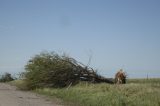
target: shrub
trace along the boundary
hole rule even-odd
[[[68,86],[68,85],[77,83],[78,80],[76,76],[75,77],[75,73],[77,73],[77,69],[75,69],[74,65],[73,67],[73,63],[68,56],[63,55],[61,56],[54,52],[48,53],[50,52],[43,52],[39,54],[34,56],[34,57],[30,59],[25,67],[26,72],[25,73],[25,79],[27,86],[31,89],[42,87],[63,87]]]

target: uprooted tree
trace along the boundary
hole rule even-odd
[[[29,88],[32,89],[38,87],[63,87],[68,86],[72,84],[72,85],[77,83],[81,80],[87,81],[95,83],[102,82],[113,83],[113,82],[97,74],[96,71],[89,67],[75,60],[75,59],[65,55],[58,55],[57,53],[53,52],[43,52],[39,54],[30,59],[25,67],[26,72],[24,73],[26,83]]]

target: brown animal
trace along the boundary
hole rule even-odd
[[[126,76],[125,71],[124,73],[122,69],[121,69],[116,73],[115,78],[115,83],[118,84],[125,84],[126,82]]]

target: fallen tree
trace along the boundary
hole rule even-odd
[[[75,59],[65,55],[58,55],[57,53],[53,52],[49,53],[47,52],[43,52],[39,54],[30,59],[25,67],[26,72],[25,73],[24,75],[27,86],[31,89],[39,87],[63,87],[78,83],[80,81],[86,81],[94,83],[106,82],[107,83],[113,83],[113,82],[106,78],[102,76],[97,74],[97,71],[96,71],[92,68],[77,61]]]

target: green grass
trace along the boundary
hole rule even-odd
[[[160,79],[150,79],[149,82],[145,81],[145,79],[137,79],[139,80],[133,79],[135,80],[130,80],[129,79],[128,84],[122,85],[111,85],[103,83],[104,84],[97,84],[81,83],[73,87],[60,89],[47,88],[41,89],[36,89],[36,92],[47,95],[54,96],[55,96],[64,100],[65,101],[73,102],[74,104],[74,106],[160,106]]]
[[[142,83],[146,84],[149,84],[154,83],[155,84],[160,83],[160,78],[152,78],[150,79],[129,79],[128,78],[127,83],[137,83],[144,84]]]
[[[28,90],[27,86],[26,85],[24,80],[14,80],[8,83],[12,85],[13,85],[20,89],[21,90]]]
[[[51,96],[52,97],[56,97],[61,99],[67,103],[73,103],[68,105],[77,106],[160,106],[160,79],[147,79],[149,80],[143,79],[133,79],[127,81],[127,84],[119,85],[112,85],[104,83],[100,84],[91,84],[82,82],[75,86],[74,86],[67,88],[60,89],[50,88],[36,89],[35,92],[45,95]]]

